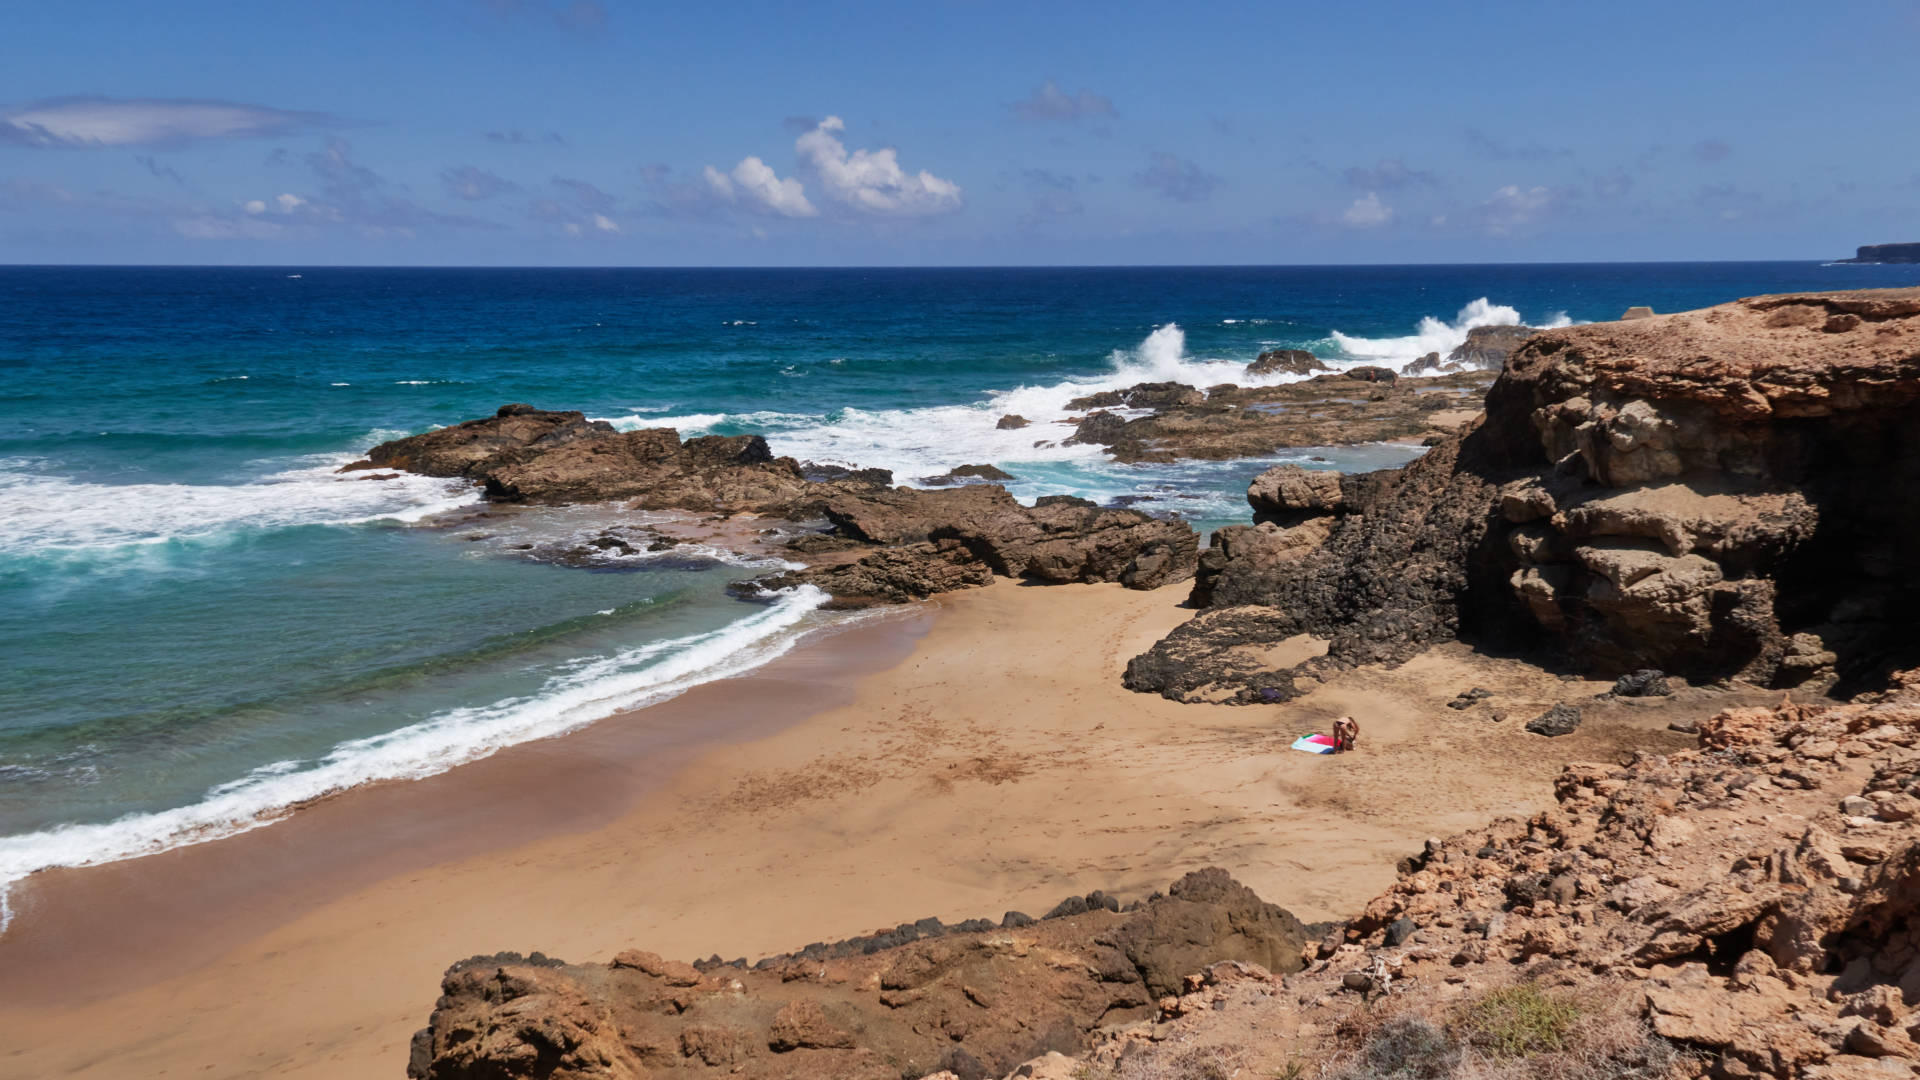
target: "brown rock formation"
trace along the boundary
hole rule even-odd
[[[1478,372],[1402,381],[1385,369],[1358,369],[1270,387],[1239,387],[1228,384],[1211,388],[1202,403],[1162,406],[1152,415],[1127,419],[1113,412],[1096,411],[1079,420],[1071,440],[1104,446],[1118,461],[1155,462],[1187,459],[1220,460],[1271,455],[1280,449],[1413,439],[1447,429],[1460,419],[1451,414],[1478,411],[1479,396],[1493,376]]]
[[[553,412],[516,404],[503,406],[496,415],[381,444],[367,453],[370,464],[436,476],[464,476],[484,483],[488,498],[499,502],[558,504],[630,498],[636,508],[767,512],[781,510],[808,491],[808,482],[791,458],[774,458],[760,436],[707,436],[681,441],[672,429],[642,429],[622,434],[604,422],[586,420],[579,411]]]
[[[1402,659],[1429,642],[1457,635],[1549,641],[1575,662],[1615,672],[1647,667],[1677,672],[1697,681],[1736,676],[1758,681],[1868,684],[1885,671],[1920,660],[1920,640],[1905,627],[1920,591],[1920,453],[1906,433],[1920,420],[1920,289],[1760,297],[1697,312],[1541,332],[1516,352],[1488,394],[1486,421],[1402,470],[1346,479],[1323,546],[1276,560],[1276,545],[1233,535],[1204,560],[1195,598],[1236,612],[1192,622],[1128,666],[1127,685],[1180,698],[1266,700],[1293,693],[1292,671],[1248,671],[1245,649],[1304,632],[1331,639],[1329,654],[1306,667]]]
[[[1185,522],[1158,519],[1131,509],[1107,508],[1069,496],[1048,496],[1025,508],[999,485],[978,484],[930,491],[903,488],[840,494],[823,502],[820,508],[838,535],[861,542],[901,549],[873,553],[850,565],[802,570],[760,580],[754,585],[777,589],[807,582],[828,590],[846,606],[899,601],[989,582],[993,574],[1053,583],[1117,581],[1132,588],[1150,589],[1191,577],[1197,556],[1197,536]]]
[[[1038,921],[1010,914],[1000,927],[980,919],[950,930],[929,919],[866,939],[818,945],[747,968],[713,963],[701,971],[642,952],[623,952],[605,967],[507,956],[473,958],[449,969],[428,1027],[415,1036],[407,1075],[417,1079],[643,1077],[668,1069],[684,1076],[914,1078],[945,1068],[967,1080],[1002,1076],[1024,1060],[1050,1052],[1079,1053],[1099,1026],[1151,1015],[1156,997],[1183,989],[1183,975],[1220,961],[1252,961],[1283,972],[1300,968],[1305,934],[1297,920],[1215,869],[1191,874],[1160,895],[1123,912],[1100,894],[1070,898],[1061,916]]]

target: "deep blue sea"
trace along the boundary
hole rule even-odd
[[[621,572],[532,561],[507,541],[596,530],[604,511],[552,510],[519,515],[504,536],[445,516],[477,501],[466,483],[413,477],[376,483],[333,472],[377,441],[489,413],[507,401],[579,410],[622,426],[674,425],[682,434],[764,432],[777,452],[813,461],[892,468],[904,483],[965,463],[994,463],[1014,474],[1016,495],[1149,496],[1142,508],[1210,526],[1243,518],[1245,481],[1270,462],[1119,467],[1090,448],[1050,446],[1070,396],[1138,381],[1246,382],[1239,369],[1264,348],[1304,347],[1337,363],[1399,363],[1458,344],[1472,324],[1609,320],[1636,303],[1669,312],[1774,291],[1920,284],[1920,268],[1744,263],[1331,268],[688,270],[233,268],[0,268],[0,658],[0,885],[42,867],[119,859],[264,823],[297,802],[358,783],[431,774],[518,741],[551,735],[763,662],[827,619],[809,595],[756,604],[728,599],[722,585],[766,567],[686,550]],[[1364,446],[1289,455],[1348,470],[1403,463],[1417,449]],[[1006,411],[1037,422],[1020,432],[994,429]]]

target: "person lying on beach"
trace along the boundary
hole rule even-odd
[[[1333,726],[1333,732],[1335,743],[1335,752],[1343,752],[1356,749],[1359,726],[1352,716],[1343,716],[1336,720]]]

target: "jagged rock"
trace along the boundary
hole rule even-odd
[[[1135,510],[1100,507],[1090,501],[1067,496],[1045,496],[1026,508],[999,486],[984,484],[928,491],[909,489],[842,493],[823,502],[822,511],[840,535],[858,541],[896,547],[847,565],[790,572],[743,585],[745,589],[783,588],[806,582],[828,590],[847,605],[901,602],[990,581],[992,574],[1048,582],[1119,582],[1131,588],[1150,589],[1190,578],[1197,561],[1197,535],[1183,522],[1158,519]]]
[[[657,428],[618,433],[606,422],[587,421],[580,412],[549,412],[518,404],[503,406],[496,415],[381,444],[367,453],[372,464],[436,476],[463,476],[482,482],[489,500],[549,504],[630,499],[637,508],[733,511],[780,511],[806,492],[808,484],[796,461],[773,457],[761,436],[701,437],[681,442],[674,430]]]
[[[1199,405],[1206,401],[1206,395],[1193,386],[1176,382],[1141,383],[1122,390],[1102,391],[1071,400],[1065,406],[1070,411],[1123,407],[1139,409],[1152,409]]]
[[[1270,958],[1281,971],[1299,970],[1305,937],[1297,921],[1216,869],[1193,873],[1130,913],[1115,912],[1103,894],[1083,912],[1002,930],[988,924],[871,950],[841,950],[824,944],[745,968],[717,968],[690,987],[651,974],[658,958],[634,952],[607,968],[530,967],[510,962],[462,964],[448,972],[429,1024],[414,1039],[407,1074],[415,1080],[539,1077],[641,1077],[669,1069],[688,1078],[731,1076],[754,1080],[808,1076],[870,1078],[920,1077],[944,1069],[971,1080],[1001,1076],[1044,1054],[1084,1051],[1100,1027],[1153,1016],[1156,997],[1185,992],[1186,977],[1226,962]]]
[[[1664,672],[1652,668],[1634,671],[1620,677],[1609,692],[1621,697],[1669,697],[1673,692]]]
[[[1308,351],[1295,349],[1276,349],[1263,352],[1247,365],[1246,374],[1254,376],[1259,376],[1277,373],[1308,375],[1331,370],[1329,366]]]
[[[1526,723],[1525,727],[1527,731],[1546,736],[1555,737],[1570,734],[1579,727],[1581,720],[1581,713],[1578,708],[1563,703],[1552,706],[1545,712]]]
[[[1000,417],[996,424],[996,428],[1000,430],[1017,430],[1030,426],[1031,422],[1024,417],[1017,414],[1007,414]]]
[[[1704,311],[1536,332],[1512,354],[1489,392],[1484,420],[1402,470],[1343,479],[1344,508],[1324,542],[1299,558],[1250,562],[1211,556],[1203,572],[1210,604],[1270,606],[1292,630],[1330,639],[1315,668],[1404,659],[1432,642],[1467,634],[1501,647],[1546,647],[1610,676],[1655,667],[1701,684],[1730,678],[1819,689],[1869,686],[1889,670],[1920,661],[1920,642],[1903,619],[1920,599],[1920,446],[1904,434],[1920,421],[1920,289],[1758,297]],[[1226,658],[1207,671],[1176,674],[1164,658],[1135,666],[1135,686],[1184,698],[1262,700],[1254,692],[1291,682]],[[1179,650],[1189,663],[1210,664],[1194,639]]]
[[[1537,332],[1534,328],[1523,326],[1483,326],[1470,328],[1467,339],[1448,354],[1447,362],[1475,369],[1497,370],[1503,366],[1511,352]]]
[[[959,466],[940,476],[925,478],[924,482],[935,485],[945,485],[971,480],[1003,481],[1015,479],[1012,475],[990,464],[970,464]]]

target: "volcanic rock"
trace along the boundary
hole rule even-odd
[[[899,602],[987,582],[993,574],[1052,583],[1117,581],[1131,588],[1150,589],[1191,577],[1197,558],[1197,536],[1186,523],[1159,519],[1131,509],[1100,507],[1090,501],[1067,496],[1045,496],[1025,508],[999,485],[973,484],[940,490],[899,489],[841,493],[821,503],[821,511],[840,536],[874,545],[906,546],[903,550],[873,554],[850,565],[792,572],[754,582],[758,587],[779,588],[810,582],[849,602]]]
[[[1298,921],[1215,869],[1190,874],[1129,914],[1083,903],[1085,912],[1006,930],[980,920],[955,933],[928,919],[932,932],[877,949],[859,941],[812,945],[798,954],[767,958],[751,968],[710,967],[694,985],[654,973],[666,965],[650,954],[624,953],[609,966],[533,966],[514,958],[475,957],[448,970],[429,1025],[414,1037],[408,1075],[416,1080],[542,1077],[639,1077],[665,1068],[687,1077],[728,1076],[754,1080],[807,1076],[897,1079],[946,1069],[971,1080],[1005,1075],[1030,1057],[1084,1051],[1100,1027],[1153,1016],[1157,998],[1185,991],[1185,977],[1222,962],[1264,960],[1280,973],[1299,970],[1306,938]]]
[[[1295,349],[1276,349],[1263,352],[1246,366],[1247,375],[1257,376],[1279,373],[1306,375],[1332,370],[1325,363],[1308,351]]]
[[[1122,407],[1140,409],[1181,407],[1202,404],[1207,396],[1195,387],[1186,384],[1169,382],[1141,383],[1125,389],[1104,391],[1070,400],[1066,407],[1071,411],[1090,409]]]
[[[1575,707],[1562,703],[1553,706],[1525,724],[1525,730],[1537,734],[1550,737],[1556,737],[1570,734],[1579,727],[1582,717],[1580,710]]]
[[[630,498],[636,508],[728,511],[778,511],[806,492],[808,482],[792,458],[774,458],[760,436],[706,436],[681,442],[674,430],[658,428],[619,432],[603,421],[587,421],[579,411],[553,412],[515,403],[501,408],[494,417],[470,421],[382,444],[367,452],[371,464],[434,476],[462,476],[483,482],[488,499],[503,502],[558,504]]]
[[[1503,367],[1509,354],[1537,332],[1533,327],[1500,325],[1473,327],[1468,331],[1467,340],[1448,353],[1447,362],[1477,369],[1497,370]]]
[[[1920,447],[1906,434],[1920,424],[1920,289],[1760,297],[1689,313],[1537,332],[1515,351],[1488,393],[1485,419],[1403,469],[1342,479],[1344,511],[1330,517],[1327,540],[1314,551],[1275,561],[1262,544],[1244,545],[1249,560],[1209,557],[1199,602],[1268,611],[1232,620],[1281,638],[1304,632],[1330,640],[1328,653],[1303,670],[1402,660],[1433,642],[1465,635],[1494,644],[1548,649],[1609,676],[1654,667],[1699,684],[1734,677],[1762,683],[1860,688],[1920,659],[1906,616],[1920,601]],[[1290,674],[1249,670],[1231,635],[1178,632],[1129,667],[1128,685],[1182,699],[1256,701],[1292,683]],[[1207,640],[1233,652],[1208,669]]]

